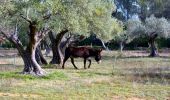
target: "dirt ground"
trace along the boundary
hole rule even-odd
[[[135,56],[133,57],[137,56],[135,57],[139,56],[137,57],[148,56],[149,54],[149,50],[124,50],[123,53],[124,56],[127,57],[132,57]],[[18,51],[15,49],[0,49],[0,57],[1,57],[12,56],[10,57],[14,56],[18,56]],[[166,48],[164,49],[159,49],[159,56],[163,57],[167,57],[170,56],[170,48]],[[50,57],[52,55],[50,52]],[[114,50],[112,51],[116,51],[118,50]],[[43,53],[45,52],[43,51],[42,51]]]
[[[111,51],[115,53],[115,55],[116,55],[129,58],[132,57],[147,57],[149,54],[149,50],[124,50],[121,54],[119,51],[115,50]],[[6,58],[12,58],[19,57],[18,52],[16,49],[0,49],[0,64],[8,64],[8,61],[1,60],[1,59]],[[165,58],[170,57],[170,49],[168,48],[164,49],[160,49],[159,52],[159,57]],[[50,58],[52,55],[52,51],[49,55]],[[44,50],[43,52],[42,50],[43,54],[45,54]],[[107,52],[109,51],[105,51],[103,52]]]

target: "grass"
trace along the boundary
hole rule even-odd
[[[52,80],[56,79],[61,80],[67,80],[68,78],[63,72],[59,71],[54,71],[56,72],[50,72],[52,73],[48,74],[45,76],[40,77],[31,75],[24,75],[20,73],[14,72],[2,72],[0,73],[0,77],[5,79],[9,78],[8,79],[12,78],[26,80],[43,80],[41,79],[48,80]]]
[[[48,65],[50,66],[45,66],[45,70],[50,74],[44,77],[37,77],[28,75],[24,75],[17,73],[23,70],[22,69],[21,65],[14,66],[10,65],[11,66],[5,65],[0,65],[0,99],[10,100],[35,99],[39,100],[41,99],[48,100],[46,99],[53,100],[97,100],[108,100],[112,99],[123,100],[129,99],[130,100],[138,100],[142,99],[151,100],[155,99],[160,100],[166,100],[170,99],[170,59],[161,57],[154,58],[144,57],[130,57],[125,54],[121,57],[117,57],[118,52],[103,52],[103,60],[101,64],[97,64],[94,60],[90,69],[83,70],[83,59],[76,59],[76,64],[79,70],[75,70],[70,61],[66,62],[66,66],[64,70],[60,69],[50,68],[55,66]]]

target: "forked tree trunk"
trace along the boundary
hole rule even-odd
[[[45,72],[41,67],[36,60],[35,54],[36,56],[36,50],[37,50],[38,55],[41,56],[42,56],[40,51],[39,49],[36,49],[37,47],[42,39],[43,39],[48,30],[42,29],[44,30],[38,31],[37,29],[37,25],[36,21],[32,21],[27,18],[26,18],[21,15],[22,18],[25,19],[28,23],[29,21],[29,31],[30,31],[28,35],[29,35],[29,43],[25,51],[24,47],[18,37],[18,36],[17,32],[13,32],[15,33],[10,35],[8,34],[1,31],[3,30],[0,30],[0,34],[1,33],[11,42],[15,45],[18,51],[22,58],[24,63],[24,67],[23,72],[25,74],[32,74],[40,76],[45,75]],[[17,31],[17,27],[16,30],[14,31]],[[42,59],[42,57],[39,58]]]
[[[37,75],[44,75],[45,73],[45,72],[38,63],[35,56],[36,56],[36,49],[43,37],[44,36],[43,31],[37,31],[37,25],[36,27],[37,23],[34,21],[30,21],[29,24],[30,22],[29,28],[30,32],[29,37],[29,44],[27,49],[28,49],[29,52],[30,50],[31,60],[33,67],[32,71]]]
[[[32,61],[31,57],[31,53],[29,48],[27,47],[25,51],[24,48],[24,47],[18,38],[18,36],[16,35],[11,34],[13,35],[9,35],[3,32],[0,33],[3,33],[10,42],[14,44],[14,45],[17,49],[19,53],[20,54],[22,59],[24,63],[24,68],[22,73],[25,74],[35,74],[35,66]]]
[[[55,39],[52,32],[49,33],[49,35],[52,45],[52,51],[53,55],[52,59],[50,63],[53,64],[62,64],[64,57],[62,50],[63,48],[60,47],[61,41],[63,37],[68,31],[69,30],[65,30],[61,31],[61,32],[57,34],[56,38]]]

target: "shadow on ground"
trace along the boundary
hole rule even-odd
[[[157,68],[128,68],[122,69],[125,71],[121,71],[124,73],[121,73],[122,76],[129,77],[129,79],[133,79],[131,80],[135,81],[142,83],[141,82],[143,83],[150,82],[159,83],[164,84],[162,83],[170,84],[170,67],[162,67]]]

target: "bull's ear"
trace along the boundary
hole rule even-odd
[[[101,52],[103,49],[100,48],[99,51]]]

